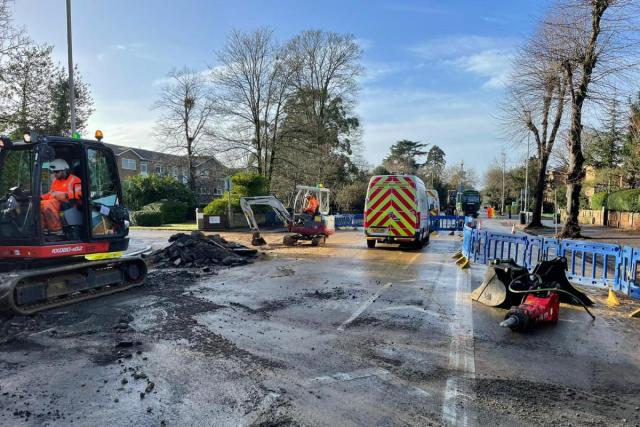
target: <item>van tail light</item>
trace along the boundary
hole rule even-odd
[[[416,224],[415,228],[417,229],[420,228],[421,220],[421,214],[420,212],[416,212]]]

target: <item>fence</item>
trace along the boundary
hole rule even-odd
[[[479,230],[465,226],[463,232],[463,254],[473,262],[486,263],[495,258],[506,259],[511,258],[530,269],[534,268],[539,261],[552,259],[558,256],[564,256],[568,262],[567,278],[573,282],[589,286],[610,287],[634,298],[640,299],[640,287],[638,283],[638,275],[640,264],[640,249],[621,245],[528,236],[520,236]]]
[[[347,227],[352,228],[363,227],[364,219],[364,214],[334,214],[335,226],[337,228],[345,228]]]
[[[440,215],[430,217],[432,231],[462,231],[466,219],[462,216],[448,216]],[[364,214],[337,214],[334,216],[335,222],[335,228],[354,228],[363,227],[364,223]]]
[[[465,221],[465,217],[461,216],[453,216],[439,215],[437,216],[431,216],[430,220],[431,222],[431,227],[433,231],[462,231]]]

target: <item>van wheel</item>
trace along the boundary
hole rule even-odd
[[[429,243],[430,239],[430,232],[427,232],[426,236],[424,240],[424,245],[427,245]]]
[[[376,240],[367,240],[367,247],[370,248],[375,248],[376,242]]]

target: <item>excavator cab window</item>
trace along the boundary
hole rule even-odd
[[[119,207],[121,203],[119,196],[117,181],[117,168],[111,156],[104,149],[89,148],[87,151],[88,159],[89,181],[89,202],[91,206],[91,232],[93,237],[99,237],[117,234],[119,228],[113,221],[109,214],[110,208]]]
[[[36,229],[34,225],[32,189],[33,189],[33,171],[35,154],[32,149],[11,149],[0,151],[0,239],[17,240],[33,238]]]
[[[86,227],[86,222],[83,215],[84,205],[82,199],[82,183],[85,179],[81,159],[83,150],[79,144],[73,143],[49,143],[50,155],[42,159],[40,174],[40,195],[47,195],[48,200],[41,200],[40,205],[41,222],[44,233],[43,239],[47,242],[74,241],[82,240]],[[50,168],[61,160],[65,161],[68,168],[68,175],[57,173]],[[62,191],[67,195],[61,199],[55,194]],[[58,183],[54,187],[54,182],[61,179],[67,181],[63,184]],[[55,215],[60,216],[57,222],[51,218]],[[55,203],[53,199],[57,199],[59,203]],[[75,184],[71,184],[75,181],[79,181]]]

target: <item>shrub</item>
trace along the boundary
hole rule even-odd
[[[630,189],[619,191],[609,194],[607,201],[607,206],[609,210],[625,212],[640,212],[640,189]]]
[[[142,210],[145,211],[150,211],[161,212],[164,223],[180,223],[186,220],[188,212],[189,206],[187,203],[173,200],[164,200],[152,203],[144,206]]]
[[[607,207],[607,203],[608,193],[606,192],[598,192],[593,195],[591,199],[591,208],[595,210],[599,210],[603,208],[603,207]]]
[[[131,221],[133,225],[140,226],[159,226],[163,224],[163,219],[162,212],[149,210],[149,211],[141,210],[143,211],[135,211],[131,213]]]
[[[231,209],[236,212],[240,210],[240,197],[250,197],[268,195],[268,182],[266,178],[259,174],[251,172],[245,172],[236,174],[231,177],[232,185],[232,190],[230,196],[228,191],[219,198],[212,201],[204,208],[204,214],[209,215],[223,215],[228,212],[229,196],[231,203]],[[270,209],[268,207],[256,206],[252,208],[254,212],[262,212]]]
[[[211,202],[205,207],[203,211],[205,215],[224,215],[228,213],[229,193],[225,192],[220,198],[216,199]],[[242,196],[237,194],[231,193],[231,207],[232,211],[240,211],[240,198],[244,196]]]
[[[170,176],[159,176],[155,174],[145,176],[137,176],[131,177],[124,181],[123,186],[125,205],[132,210],[141,210],[145,205],[162,200],[172,200],[187,203],[190,208],[195,208],[195,197],[189,188],[175,178]]]

